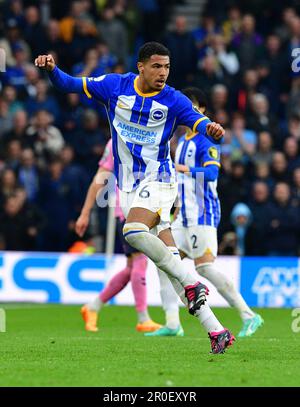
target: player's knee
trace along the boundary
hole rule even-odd
[[[136,247],[137,240],[141,238],[143,234],[148,233],[149,229],[145,224],[137,222],[131,222],[129,223],[125,223],[124,227],[123,228],[123,235],[125,239],[131,246]]]

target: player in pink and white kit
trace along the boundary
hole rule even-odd
[[[147,265],[147,257],[129,245],[123,237],[122,230],[125,222],[125,218],[119,205],[119,195],[117,186],[117,198],[115,211],[115,215],[117,219],[117,228],[119,236],[122,238],[123,249],[127,259],[126,267],[115,275],[108,283],[104,290],[90,303],[83,306],[81,312],[83,318],[85,322],[85,327],[87,331],[98,332],[97,324],[98,314],[104,304],[121,291],[130,280],[134,296],[136,309],[138,316],[138,322],[136,329],[141,332],[153,332],[162,326],[151,320],[148,312],[147,305],[146,271]],[[102,158],[99,163],[99,168],[89,188],[81,214],[76,223],[76,232],[81,238],[89,225],[90,213],[94,205],[97,195],[100,194],[105,186],[105,182],[113,171],[112,139],[107,144]]]

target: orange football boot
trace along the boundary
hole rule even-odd
[[[85,328],[87,331],[94,332],[98,332],[97,322],[98,316],[97,312],[95,311],[89,310],[87,305],[84,305],[81,309],[81,314],[83,319],[85,323]]]
[[[151,320],[147,320],[147,321],[140,323],[139,322],[136,326],[136,330],[139,332],[153,332],[161,328],[163,326]]]

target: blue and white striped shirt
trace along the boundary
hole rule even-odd
[[[218,171],[214,172],[215,176],[213,181],[207,179],[204,171],[210,166],[220,167],[220,146],[214,144],[209,140],[199,134],[193,134],[189,136],[183,136],[179,141],[176,152],[175,160],[176,164],[180,164],[188,166],[191,172],[188,174],[178,173],[179,188],[180,210],[178,216],[179,220],[184,227],[199,225],[209,225],[217,228],[220,221],[221,212],[220,209],[220,204],[217,192],[217,179]]]
[[[75,78],[67,75],[56,67],[50,74],[50,78],[58,89],[69,92],[84,92],[89,98],[93,98],[105,105],[110,125],[113,144],[114,170],[119,188],[124,191],[129,192],[135,189],[142,180],[158,180],[162,182],[175,182],[175,170],[170,155],[169,141],[178,125],[184,125],[200,133],[205,137],[206,127],[210,120],[193,108],[191,101],[182,93],[167,85],[161,91],[144,94],[137,87],[138,76],[132,73],[122,74],[111,74],[88,78]]]

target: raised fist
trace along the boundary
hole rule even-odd
[[[50,54],[46,55],[39,55],[35,60],[35,66],[45,69],[48,71],[52,71],[55,67],[55,62],[53,56]]]

